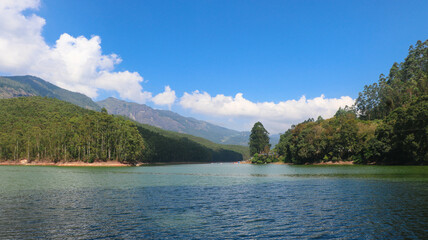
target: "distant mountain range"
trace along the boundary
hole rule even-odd
[[[11,76],[9,77],[0,77],[0,99],[29,96],[39,96],[59,99],[64,101],[69,102],[84,108],[99,111],[102,109],[94,102],[90,98],[83,94],[69,91],[61,88],[50,83],[42,79],[32,76]]]
[[[185,117],[171,111],[154,109],[146,105],[129,102],[110,97],[97,103],[98,105],[105,108],[110,114],[122,115],[140,123],[146,124],[158,127],[162,129],[182,133],[184,133],[207,139],[216,143],[248,146],[250,132],[246,131],[242,131],[242,132],[222,127],[203,121],[189,117]],[[273,147],[279,140],[279,134],[271,135],[271,143]]]
[[[119,115],[125,116],[137,122],[158,127],[162,129],[191,135],[204,138],[216,143],[232,145],[240,145],[247,146],[249,138],[250,132],[233,130],[189,117],[185,117],[171,111],[154,109],[146,105],[128,102],[116,99],[111,97],[96,103],[90,98],[82,94],[66,90],[56,86],[42,79],[32,76],[11,76],[9,77],[0,77],[0,99],[27,96],[40,96],[54,98],[69,102],[84,108],[100,111],[102,107],[106,108],[109,113]],[[271,136],[271,143],[273,147],[279,140],[279,134]]]
[[[140,123],[146,124],[158,127],[166,130],[184,133],[204,138],[214,142],[224,144],[247,145],[249,137],[249,132],[240,132],[222,127],[203,121],[188,117],[185,117],[171,111],[154,109],[146,105],[128,102],[111,97],[96,103],[100,106],[106,108],[109,113],[119,115],[125,116]]]

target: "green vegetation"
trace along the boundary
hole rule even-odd
[[[243,146],[233,145],[222,145],[211,142],[205,139],[193,136],[160,129],[149,125],[141,124],[137,124],[137,128],[147,143],[150,150],[147,157],[147,162],[218,162],[239,161],[248,158],[248,148]]]
[[[39,96],[59,99],[64,101],[69,102],[81,107],[98,111],[102,110],[99,106],[88,97],[82,94],[74,92],[69,91],[56,86],[39,78],[32,76],[14,76],[12,77],[0,77],[0,99],[28,96]]]
[[[232,146],[216,144],[204,139],[188,135],[167,131],[147,125],[139,124],[118,116],[109,115],[105,109],[100,112],[85,109],[56,99],[39,97],[20,97],[22,98],[0,99],[0,160],[15,160],[26,159],[30,161],[83,161],[87,162],[113,160],[134,164],[141,162],[200,162],[223,161],[238,161],[248,156],[248,148],[241,146]]]
[[[250,158],[251,163],[256,164],[264,164],[276,162],[280,161],[281,159],[276,156],[277,155],[267,153],[263,153],[261,154],[255,153],[251,159]]]
[[[145,129],[149,131],[165,137],[169,139],[187,139],[200,145],[207,148],[211,149],[215,151],[231,151],[236,152],[242,155],[242,157],[246,159],[250,156],[249,152],[248,147],[239,145],[227,145],[215,143],[208,140],[204,138],[195,136],[188,134],[171,131],[163,130],[163,129],[146,124],[143,124],[135,122],[136,125]]]
[[[368,154],[368,150],[372,144],[372,140],[375,136],[375,132],[378,122],[370,122],[357,119],[355,114],[351,111],[344,113],[339,110],[334,118],[323,120],[321,119],[317,121],[310,120],[300,124],[289,130],[282,135],[279,143],[276,147],[278,154],[284,157],[284,161],[298,164],[311,163],[331,160],[334,161],[354,161],[361,162],[362,159],[366,159]]]
[[[317,121],[310,119],[291,128],[280,136],[280,141],[275,150],[285,162],[300,164],[328,161],[351,161],[362,164],[413,164],[424,165],[428,164],[428,40],[424,42],[418,41],[415,47],[410,47],[408,57],[400,64],[394,63],[387,78],[381,75],[379,82],[365,87],[363,92],[359,96],[354,107],[350,108],[339,109],[333,118],[325,120],[319,117]]]
[[[118,160],[122,162],[133,163],[144,160],[145,144],[135,125],[131,122],[109,115],[106,111],[98,112],[81,108],[75,105],[51,98],[33,97],[23,97],[19,98],[5,99],[0,100],[0,159],[9,160],[17,160],[25,158],[30,161],[35,160],[56,162],[61,160],[66,161],[79,161],[92,162],[96,160]]]
[[[240,132],[222,127],[203,121],[198,120],[190,117],[184,117],[171,111],[154,109],[144,104],[134,103],[116,99],[112,97],[110,97],[101,101],[97,102],[98,105],[107,109],[109,113],[125,116],[140,123],[155,126],[165,130],[188,134],[209,140],[210,141],[221,144],[230,144],[247,146],[248,140],[249,132]]]
[[[383,119],[389,115],[394,109],[401,107],[407,107],[414,99],[428,94],[428,39],[424,42],[418,41],[415,47],[410,46],[409,50],[409,54],[401,64],[394,63],[388,76],[381,75],[378,82],[371,85],[365,86],[363,92],[359,93],[359,96],[356,101],[356,109],[360,115],[360,119],[366,119],[370,120],[375,119]]]
[[[252,155],[251,162],[257,164],[269,163],[275,161],[276,161],[276,159],[270,152],[269,134],[268,132],[264,127],[261,122],[256,122],[253,127],[249,138],[250,153],[251,157]]]
[[[250,155],[252,156],[257,153],[268,153],[270,149],[269,138],[269,134],[267,130],[264,127],[261,122],[256,122],[258,123],[255,123],[251,131],[250,137],[249,139]]]
[[[373,143],[372,147],[373,151],[377,155],[373,155],[365,161],[378,162],[388,164],[409,164],[428,165],[428,95],[426,95],[413,100],[408,107],[400,107],[392,111],[382,123],[376,131],[376,139]]]

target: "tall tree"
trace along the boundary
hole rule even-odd
[[[261,122],[256,122],[258,123],[255,123],[251,131],[249,142],[251,156],[252,156],[256,153],[260,153],[264,152],[269,151],[270,147],[269,140],[269,134],[267,130],[264,127]]]
[[[406,107],[417,98],[428,94],[428,39],[423,42],[418,40],[415,46],[410,46],[408,55],[402,63],[394,63],[391,68],[388,76],[381,75],[378,82],[364,87],[364,91],[360,93],[355,103],[357,112],[360,114],[360,118],[368,120],[379,119],[383,119],[395,109],[401,107]]]

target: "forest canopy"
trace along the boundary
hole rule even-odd
[[[98,112],[84,109],[75,105],[51,98],[35,97],[22,97],[20,98],[4,99],[0,100],[0,159],[17,160],[24,158],[28,160],[65,161],[79,161],[92,162],[96,160],[118,160],[122,162],[133,163],[143,160],[146,150],[146,144],[133,123],[110,115],[105,111]]]
[[[126,163],[133,164],[144,162],[201,162],[224,161],[241,161],[249,149],[244,147],[215,144],[207,140],[187,135],[166,131],[153,127],[133,122],[123,117],[110,115],[104,109],[100,112],[84,109],[75,105],[52,98],[40,97],[19,97],[21,98],[0,99],[0,160],[15,160],[26,159],[30,161],[82,161],[86,162],[115,160]]]
[[[402,63],[394,63],[387,76],[381,75],[378,82],[364,87],[363,91],[359,95],[354,106],[339,109],[333,118],[325,120],[319,117],[317,121],[310,119],[293,127],[282,134],[275,150],[285,162],[300,164],[328,161],[350,161],[363,164],[407,164],[428,165],[428,159],[428,40],[417,42],[415,46],[410,46],[408,55]]]

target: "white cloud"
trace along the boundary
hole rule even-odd
[[[107,90],[115,90],[119,93],[121,98],[127,98],[135,101],[141,103],[145,102],[152,98],[152,93],[143,91],[141,85],[135,83],[143,82],[143,78],[136,72],[132,72],[127,71],[121,72],[115,72],[101,71],[99,77],[95,80],[95,84],[101,88]],[[132,95],[132,99],[128,97]]]
[[[343,96],[340,98],[327,98],[323,95],[312,99],[307,99],[304,95],[298,100],[287,100],[276,103],[272,102],[253,102],[244,98],[242,93],[238,93],[233,97],[220,94],[213,97],[206,92],[194,91],[192,94],[185,93],[180,100],[180,104],[183,108],[192,110],[193,112],[212,116],[223,117],[232,117],[240,119],[240,122],[249,122],[260,121],[274,133],[285,131],[291,125],[312,117],[322,116],[324,118],[328,118],[333,116],[339,107],[349,106],[353,105],[354,101],[351,97]]]
[[[62,34],[53,47],[46,43],[41,35],[45,20],[34,14],[27,16],[21,12],[28,9],[37,9],[40,3],[38,0],[1,0],[0,5],[0,71],[12,75],[21,75],[28,74],[38,76],[54,84],[69,90],[83,93],[93,98],[98,96],[98,89],[118,91],[120,97],[142,103],[151,98],[151,93],[145,92],[140,84],[143,80],[139,73],[126,71],[118,72],[114,71],[115,66],[123,60],[115,54],[103,55],[101,48],[101,40],[99,36],[93,36],[89,39],[83,36],[73,37],[66,33]]]
[[[153,96],[152,101],[157,105],[168,105],[169,107],[170,108],[173,103],[174,103],[176,99],[176,95],[174,90],[171,90],[170,86],[165,86],[165,88],[164,92],[157,94],[154,98]]]

